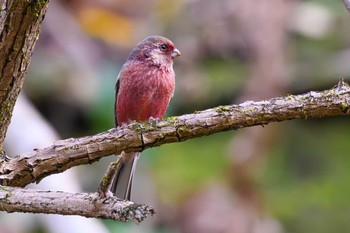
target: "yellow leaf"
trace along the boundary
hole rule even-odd
[[[88,7],[81,8],[78,14],[79,21],[83,28],[87,33],[108,43],[116,44],[120,46],[129,46],[132,41],[132,23],[129,19],[114,12],[109,11],[103,8],[99,8],[95,6],[86,6]]]

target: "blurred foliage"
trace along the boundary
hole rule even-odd
[[[267,201],[266,206],[273,214],[281,219],[292,232],[330,232],[339,230],[344,231],[350,230],[350,226],[346,220],[350,215],[350,206],[348,202],[348,198],[350,191],[350,185],[348,181],[350,174],[348,167],[350,163],[350,158],[346,152],[350,149],[347,138],[350,128],[348,119],[324,119],[322,120],[313,120],[313,122],[295,122],[281,126],[282,130],[289,133],[281,135],[282,137],[276,143],[266,168],[261,171],[261,186],[264,191],[264,196]]]
[[[132,29],[133,25],[131,20],[121,15],[119,15],[115,12],[111,12],[104,8],[98,8],[95,6],[93,7],[84,7],[79,9],[78,16],[83,29],[90,35],[103,40],[110,44],[127,45],[131,46],[130,41],[132,37]]]
[[[153,156],[149,156],[155,169],[152,170],[154,179],[157,183],[157,189],[159,197],[166,203],[172,205],[177,205],[193,192],[200,188],[208,182],[216,182],[219,180],[223,180],[227,173],[228,166],[225,155],[226,146],[232,136],[232,132],[228,132],[188,141],[178,144],[173,144],[150,150]]]

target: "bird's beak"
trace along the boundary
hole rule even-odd
[[[179,50],[175,48],[171,53],[171,57],[174,58],[180,56],[181,54]]]

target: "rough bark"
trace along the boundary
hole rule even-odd
[[[141,123],[133,123],[92,136],[62,140],[55,142],[52,146],[41,149],[36,149],[30,153],[17,156],[9,161],[3,161],[0,165],[0,181],[2,185],[23,187],[32,182],[38,182],[43,178],[51,174],[62,172],[74,166],[91,163],[111,154],[118,154],[123,152],[141,151],[151,147],[159,146],[163,144],[177,142],[225,131],[258,125],[265,125],[272,122],[277,122],[294,119],[303,119],[350,115],[350,86],[341,80],[337,86],[331,89],[320,92],[311,91],[305,94],[284,96],[256,102],[248,101],[238,105],[221,106],[191,114],[168,118],[159,122]]]
[[[13,108],[24,81],[28,68],[35,43],[39,36],[40,27],[48,6],[48,0],[35,0],[31,1],[27,0],[4,0],[0,2],[0,87],[0,152],[2,152],[2,146],[12,114]]]
[[[100,198],[97,193],[71,193],[55,191],[43,191],[0,186],[0,211],[5,211],[9,213],[16,212],[22,212],[69,215],[81,215],[87,217],[111,219],[121,221],[127,221],[132,220],[138,223],[148,216],[154,214],[155,212],[153,208],[148,206],[127,201],[122,201],[114,197],[110,197]]]

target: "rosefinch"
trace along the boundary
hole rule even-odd
[[[123,66],[119,74],[116,85],[115,106],[115,118],[116,126],[124,124],[128,124],[134,121],[143,122],[147,121],[151,118],[158,119],[164,116],[170,100],[174,94],[175,82],[175,74],[173,68],[173,58],[180,56],[180,52],[169,39],[159,36],[150,36],[139,43],[131,52],[126,62]],[[111,186],[111,190],[116,196],[125,200],[130,200],[131,196],[131,187],[137,160],[140,154],[138,151],[131,153],[123,153],[118,157],[119,162],[117,170]]]

